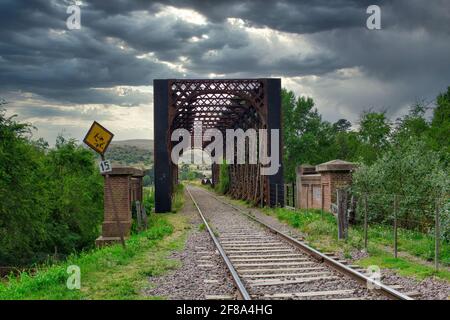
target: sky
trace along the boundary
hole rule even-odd
[[[360,114],[365,110],[385,111],[393,119],[406,113],[411,105],[418,102],[429,103],[450,85],[450,0],[403,0],[383,1],[347,0],[221,1],[183,0],[179,1],[105,0],[0,0],[0,97],[9,103],[5,105],[8,115],[16,114],[21,121],[29,122],[39,129],[33,133],[35,138],[42,137],[53,144],[58,133],[81,140],[93,121],[97,120],[115,134],[115,140],[153,138],[153,78],[251,78],[280,77],[283,86],[298,95],[311,97],[325,120],[333,122],[344,117],[356,125]],[[379,5],[381,12],[381,30],[368,30],[366,23],[370,15],[366,12],[368,5]],[[68,29],[66,21],[71,14],[66,12],[70,5],[78,5],[81,13],[80,29]]]

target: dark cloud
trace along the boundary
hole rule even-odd
[[[2,27],[0,30],[0,35],[2,36],[6,35],[10,32],[20,32],[24,30],[34,29],[63,28],[65,23],[64,20],[60,19],[61,15],[65,13],[67,6],[63,1],[33,0],[34,1],[22,0],[2,0],[0,3],[0,22]]]
[[[15,107],[14,111],[20,114],[21,117],[28,118],[44,118],[48,119],[57,118],[65,118],[81,120],[91,120],[95,118],[98,118],[99,114],[95,109],[90,110],[87,112],[80,112],[80,110],[76,108],[66,107],[60,107],[49,105],[33,106],[35,105],[24,105],[17,107]],[[101,120],[111,120],[112,116],[102,115]]]
[[[122,95],[111,89],[117,86],[150,86],[154,78],[203,77],[214,74],[230,77],[264,77],[268,76],[295,77],[300,86],[318,95],[317,100],[331,105],[320,105],[324,113],[330,115],[336,110],[343,114],[360,110],[369,106],[386,106],[395,111],[420,98],[428,99],[450,84],[450,2],[443,0],[429,1],[409,0],[383,1],[361,0],[253,1],[223,0],[208,1],[194,0],[168,1],[84,0],[82,8],[82,30],[66,30],[67,6],[75,1],[41,0],[3,0],[0,4],[0,94],[16,91],[30,92],[57,104],[113,104],[127,107],[150,103],[151,95],[137,90]],[[366,7],[376,3],[382,8],[382,30],[370,31],[366,29]],[[190,23],[178,11],[167,15],[167,6],[193,10],[204,17],[203,23]],[[337,76],[342,69],[358,69],[358,80]],[[44,115],[46,107],[29,111],[28,116]],[[244,27],[229,22],[229,18],[242,19]],[[63,111],[48,107],[48,115]],[[288,38],[284,43],[279,37]]]
[[[274,29],[296,33],[308,33],[334,29],[361,26],[365,21],[364,13],[368,5],[380,3],[384,1],[362,0],[337,0],[333,1],[321,0],[308,0],[304,1],[292,0],[273,1],[259,0],[248,1],[236,0],[217,0],[213,1],[195,0],[187,0],[175,1],[171,0],[150,2],[151,1],[132,1],[114,0],[106,2],[101,0],[89,1],[91,8],[102,11],[107,14],[118,14],[138,10],[147,10],[151,12],[157,11],[162,5],[192,9],[204,15],[213,23],[221,23],[229,17],[245,19],[250,26],[267,26]]]

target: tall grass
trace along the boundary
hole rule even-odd
[[[275,215],[280,221],[284,221],[307,235],[310,242],[319,246],[325,246],[327,250],[340,250],[363,249],[364,235],[363,228],[359,226],[350,226],[349,235],[347,242],[337,241],[337,223],[335,217],[328,213],[323,213],[319,210],[296,210],[294,211],[283,208],[277,208],[273,209],[265,209],[267,213]],[[433,236],[429,234],[411,230],[400,228],[398,230],[398,250],[428,261],[433,261],[434,257],[435,240]],[[394,238],[393,227],[381,224],[371,224],[368,229],[368,239],[369,245],[383,249],[389,252],[393,249]],[[446,241],[441,241],[440,252],[440,262],[446,266],[450,266],[450,244]]]
[[[181,183],[180,183],[176,185],[173,195],[172,200],[172,212],[175,213],[177,212],[183,207],[184,203],[185,196],[184,195],[184,185]]]
[[[83,281],[88,281],[95,284],[106,280],[96,278],[98,273],[107,272],[109,269],[111,273],[131,262],[136,256],[143,253],[157,244],[163,238],[173,232],[173,228],[163,216],[151,215],[149,221],[149,229],[139,234],[133,235],[126,242],[126,250],[119,245],[114,245],[83,252],[78,254],[69,256],[66,261],[54,265],[48,266],[44,265],[38,268],[37,274],[32,275],[25,272],[16,277],[10,276],[4,283],[0,283],[0,300],[11,299],[80,299],[85,298],[88,293],[83,291]],[[69,265],[75,265],[81,268],[82,290],[69,290],[66,285],[67,280],[69,275],[66,270]]]
[[[230,186],[229,167],[224,159],[223,163],[220,164],[219,171],[219,182],[217,185],[216,189],[219,193],[223,194],[227,193],[228,190]]]
[[[154,187],[144,187],[143,192],[143,204],[145,208],[147,214],[150,214],[152,211],[155,205],[155,196]]]

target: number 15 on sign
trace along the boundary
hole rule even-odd
[[[112,168],[109,160],[104,160],[99,163],[100,172],[103,174],[104,173],[111,172],[112,170]]]

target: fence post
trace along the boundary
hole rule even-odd
[[[348,210],[348,191],[344,189],[343,192],[343,209],[344,227],[344,236],[345,240],[348,240],[349,219]]]
[[[337,189],[337,204],[338,208],[337,208],[338,230],[338,239],[346,239],[346,229],[345,231],[346,225],[345,221],[346,217],[346,202],[345,191],[341,189]]]
[[[435,270],[438,271],[439,269],[439,259],[440,235],[439,206],[439,200],[440,199],[436,198],[435,209]]]
[[[324,205],[324,186],[322,183],[321,188],[321,214],[323,217]],[[300,187],[301,189],[301,184]],[[301,202],[301,199],[300,200]]]
[[[137,228],[139,233],[142,229],[142,222],[141,217],[142,219],[141,212],[141,205],[139,200],[137,200],[136,202],[135,200],[135,205],[136,213],[137,223],[138,227]]]
[[[261,175],[260,182],[260,196],[261,198],[260,205],[262,209],[264,207],[263,203],[264,203],[263,195],[264,197],[263,184],[263,180]]]
[[[364,200],[364,246],[367,253],[368,245],[368,208],[367,197],[367,193],[365,193]]]
[[[276,208],[277,207],[279,206],[278,199],[278,184],[275,184],[275,201],[276,199],[275,204]]]
[[[309,199],[309,188],[310,187],[306,188],[306,209],[309,209],[309,201],[308,203]]]
[[[398,254],[398,248],[397,227],[397,204],[398,206],[397,199],[397,195],[394,195],[394,257],[397,258]]]
[[[294,207],[296,207],[295,202],[295,183],[292,183],[292,207],[296,208]]]
[[[339,189],[337,189],[336,192],[336,198],[337,212],[337,216],[338,234],[338,239],[341,239],[342,237],[341,216],[340,218],[341,212],[341,193]]]

